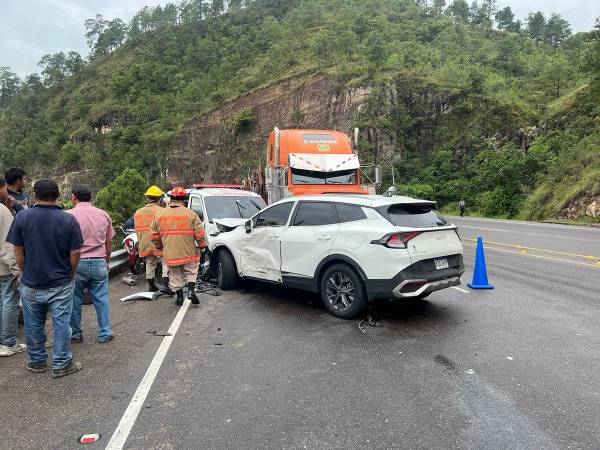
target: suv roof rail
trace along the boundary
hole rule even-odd
[[[239,189],[243,191],[244,187],[243,185],[233,184],[218,184],[200,183],[196,183],[191,186],[196,189],[211,188],[224,188]]]

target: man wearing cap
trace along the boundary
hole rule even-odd
[[[106,343],[114,338],[110,330],[108,285],[108,266],[112,249],[112,239],[115,235],[111,220],[108,214],[104,211],[91,205],[92,192],[88,186],[80,184],[73,186],[71,200],[75,207],[67,212],[75,217],[81,229],[83,240],[83,245],[76,275],[73,299],[73,308],[70,323],[72,331],[71,343],[83,343],[83,335],[81,327],[81,315],[84,291],[87,288],[95,308],[98,324],[97,343]]]
[[[146,275],[149,291],[154,292],[158,291],[155,281],[155,277],[157,265],[161,262],[163,252],[155,247],[151,239],[151,234],[150,227],[157,213],[165,209],[160,203],[164,194],[162,190],[156,186],[152,186],[144,193],[149,202],[143,207],[137,210],[134,216],[134,223],[135,229],[138,239],[139,255],[145,259]],[[174,293],[169,286],[168,268],[162,260],[162,285],[159,291],[172,296]]]
[[[183,187],[176,187],[169,194],[171,201],[168,206],[156,215],[151,225],[151,238],[157,249],[162,250],[165,264],[169,267],[169,279],[172,287],[176,292],[175,304],[180,307],[183,303],[183,287],[187,284],[189,298],[194,305],[199,305],[199,300],[194,291],[199,267],[200,253],[206,246],[204,227],[197,214],[183,205],[188,195]]]
[[[47,312],[51,312],[53,327],[52,378],[58,378],[79,371],[82,367],[81,363],[74,362],[70,347],[71,343],[71,331],[70,322],[72,310],[73,281],[79,261],[83,241],[79,225],[73,216],[62,211],[56,203],[59,196],[59,188],[53,180],[43,179],[35,182],[34,189],[36,205],[17,214],[6,240],[14,245],[16,260],[22,274],[20,282],[20,296],[22,301],[29,359],[26,369],[38,373],[47,371],[46,333],[45,329]]]

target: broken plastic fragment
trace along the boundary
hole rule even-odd
[[[475,374],[475,371],[472,369],[468,369],[468,370],[464,372],[467,374]]]
[[[151,334],[155,336],[173,336],[173,334],[172,333],[164,332],[159,332],[155,330],[151,331],[146,331],[146,333]]]
[[[514,358],[510,356],[507,356],[507,359],[512,361]]]

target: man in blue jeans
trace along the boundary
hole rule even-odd
[[[20,273],[14,254],[14,249],[12,245],[6,241],[6,237],[13,221],[13,216],[6,205],[11,206],[8,202],[8,194],[5,180],[0,177],[0,357],[11,356],[26,350],[25,344],[17,343],[18,319],[18,295],[17,286]]]
[[[6,239],[15,246],[15,256],[22,275],[20,282],[20,292],[23,308],[29,360],[26,367],[30,371],[38,373],[47,371],[46,333],[45,329],[47,312],[50,311],[53,322],[52,378],[58,378],[81,370],[82,364],[74,361],[70,348],[71,328],[69,324],[72,310],[73,279],[80,259],[80,251],[83,241],[79,225],[74,217],[62,211],[56,203],[59,196],[59,190],[56,183],[48,179],[43,179],[35,182],[34,189],[36,205],[17,214]]]
[[[73,310],[70,323],[72,331],[71,343],[83,343],[83,335],[81,327],[81,314],[84,291],[87,287],[96,311],[98,326],[97,342],[106,343],[114,338],[110,330],[109,311],[108,284],[108,267],[112,246],[112,239],[115,235],[111,220],[108,214],[102,210],[91,205],[91,191],[87,185],[75,185],[72,190],[71,199],[75,206],[68,212],[75,217],[81,229],[84,243],[81,252],[81,258],[77,270],[73,303]]]

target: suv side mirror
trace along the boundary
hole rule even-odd
[[[245,223],[245,229],[246,233],[250,233],[252,230],[252,220],[247,220]]]

